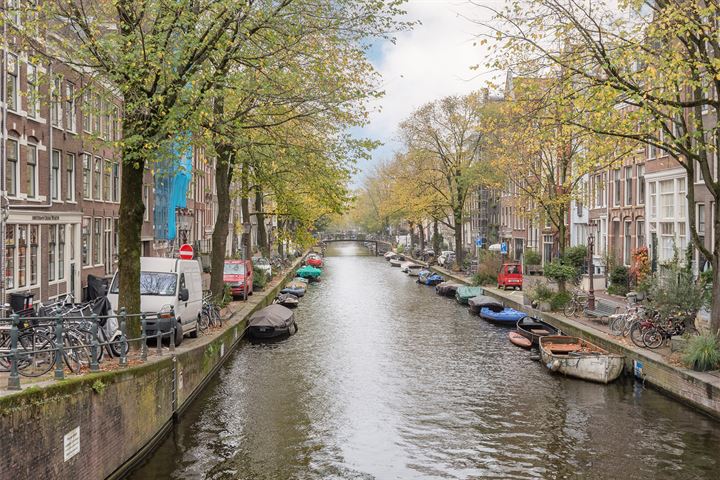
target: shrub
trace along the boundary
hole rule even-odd
[[[562,263],[560,260],[556,259],[551,262],[545,264],[544,271],[545,276],[550,279],[559,282],[571,282],[575,283],[579,278],[579,271],[574,266]]]
[[[478,272],[473,277],[473,285],[487,285],[496,284],[498,272],[499,272],[502,265],[502,259],[500,255],[487,251],[480,251],[478,259]]]
[[[524,253],[524,261],[526,265],[541,265],[542,261],[541,255],[535,250],[528,249]]]
[[[587,260],[588,251],[586,245],[577,245],[577,246],[566,249],[563,263],[575,267],[578,271],[582,271],[584,267]]]
[[[556,292],[545,282],[536,282],[528,291],[528,296],[530,299],[539,303],[546,302],[551,302],[552,299]]]
[[[660,314],[663,319],[672,316],[676,316],[679,312],[689,319],[694,318],[698,310],[704,306],[708,305],[710,295],[707,294],[704,284],[700,282],[696,282],[691,271],[690,271],[676,259],[666,264],[663,271],[652,277],[648,284],[648,295],[650,302],[650,306]]]
[[[497,279],[497,275],[491,275],[486,272],[481,273],[479,272],[474,274],[472,278],[472,284],[475,286],[492,285],[496,283]]]
[[[648,248],[646,247],[641,247],[632,251],[631,258],[632,256],[632,262],[629,274],[634,285],[641,286],[645,284],[651,273],[651,269]]]
[[[397,253],[402,254],[405,250],[405,245],[403,244],[398,244],[397,248],[396,249]]]
[[[267,280],[266,273],[262,270],[254,270],[253,283],[253,289],[261,290],[264,289],[267,284]]]
[[[720,366],[720,345],[717,338],[714,334],[702,334],[690,338],[687,343],[685,348],[685,352],[683,359],[689,367],[697,371],[701,371],[714,370]]]
[[[616,295],[620,295],[624,296],[628,291],[629,272],[627,267],[623,266],[616,266],[610,273],[609,280],[610,278],[610,284],[608,288],[608,293]]]
[[[550,301],[551,310],[555,311],[559,311],[564,309],[565,305],[570,301],[571,297],[570,293],[566,292],[558,292],[553,295]]]

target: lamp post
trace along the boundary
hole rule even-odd
[[[591,232],[588,237],[588,275],[589,279],[588,298],[588,310],[595,310],[594,280],[594,266],[593,262],[594,246],[594,234]]]

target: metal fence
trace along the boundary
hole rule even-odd
[[[20,316],[14,313],[10,318],[0,318],[0,372],[9,372],[7,390],[20,390],[20,377],[40,377],[54,369],[54,379],[64,380],[66,368],[75,374],[83,371],[98,372],[104,357],[117,358],[120,368],[128,366],[129,344],[140,341],[140,361],[145,362],[148,357],[147,339],[156,339],[157,355],[162,355],[163,340],[169,336],[169,348],[172,353],[175,349],[175,320],[173,311],[127,315],[122,308],[116,315],[99,316],[95,314],[89,315],[58,315],[51,317]],[[132,321],[140,321],[140,337],[127,338],[127,324]]]

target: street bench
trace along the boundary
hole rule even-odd
[[[583,313],[592,319],[607,323],[609,322],[609,317],[617,313],[619,308],[620,307],[601,300],[597,300],[595,303],[595,308],[592,310],[586,307]]]

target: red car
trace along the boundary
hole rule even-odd
[[[497,279],[498,288],[508,289],[508,287],[522,290],[523,281],[522,264],[518,263],[507,263],[502,265],[499,273]]]
[[[223,277],[225,284],[229,285],[231,293],[233,297],[241,297],[246,298],[247,295],[252,295],[253,291],[253,268],[251,260],[226,260],[224,263],[224,273]]]

